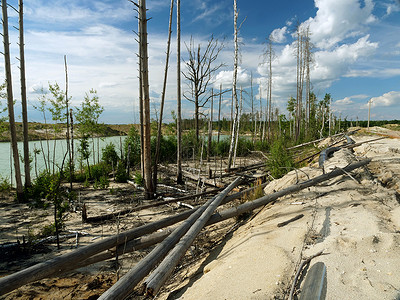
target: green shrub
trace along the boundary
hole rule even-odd
[[[267,161],[267,166],[272,175],[275,179],[281,177],[287,173],[293,168],[294,164],[292,159],[285,148],[282,140],[278,139],[273,142],[269,158]]]
[[[160,150],[159,163],[161,162],[172,163],[176,162],[177,150],[177,141],[176,136],[162,136],[160,142]],[[154,138],[151,141],[151,146],[152,156],[154,157],[155,156],[156,144],[157,140],[158,139]]]
[[[136,128],[132,126],[124,142],[124,148],[125,156],[127,157],[129,152],[129,165],[132,167],[140,165],[141,155],[141,148],[140,135]]]
[[[47,196],[51,193],[51,186],[55,176],[46,171],[44,171],[35,179],[30,187],[26,188],[25,192],[26,198],[30,200],[30,206],[37,208],[44,208],[44,209],[48,207],[50,203],[46,201]]]
[[[109,143],[111,144],[106,145],[106,147],[102,149],[102,161],[106,163],[107,165],[116,167],[119,159],[119,157],[116,151],[115,146],[113,143]]]
[[[108,188],[109,184],[109,181],[108,176],[104,175],[99,178],[100,179],[95,179],[93,186],[96,189],[104,189]]]
[[[6,178],[0,177],[0,192],[10,191],[11,189],[11,185],[8,179]]]
[[[119,161],[117,166],[117,170],[115,176],[115,181],[118,182],[122,183],[126,182],[129,178],[129,177],[126,171],[126,167],[124,163],[121,161]]]
[[[142,175],[140,171],[136,171],[134,177],[134,182],[139,185],[143,185],[144,184],[144,180]]]

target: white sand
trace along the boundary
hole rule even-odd
[[[396,299],[400,294],[400,209],[398,192],[400,192],[400,139],[385,139],[369,144],[365,144],[355,149],[356,156],[374,158],[368,169],[361,168],[350,173],[355,180],[346,175],[337,177],[319,185],[281,199],[276,204],[266,207],[252,220],[237,230],[229,240],[207,261],[193,267],[186,279],[180,285],[181,291],[174,297],[186,300],[193,299],[275,299],[287,298],[287,292],[302,256],[308,257],[323,249],[325,254],[312,260],[311,265],[319,261],[324,262],[327,268],[327,299]],[[268,193],[279,190],[293,183],[317,176],[322,173],[316,165],[297,172],[293,171],[266,187],[265,192]],[[336,166],[342,167],[357,159],[350,151],[340,150],[325,165],[326,171]],[[323,241],[318,242],[318,237],[324,222],[328,223],[329,232]],[[278,229],[277,224],[289,219],[301,213],[304,217]],[[357,141],[373,139],[370,137],[352,137]]]

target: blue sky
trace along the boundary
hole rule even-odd
[[[332,95],[335,114],[355,120],[367,118],[367,102],[372,98],[372,119],[400,119],[400,0],[308,0],[300,1],[288,0],[276,1],[254,0],[250,1],[238,0],[239,22],[245,19],[240,32],[240,47],[241,59],[238,83],[246,89],[250,87],[250,76],[254,76],[254,96],[265,95],[267,70],[264,64],[265,40],[271,34],[276,41],[274,45],[275,57],[273,64],[273,103],[282,113],[286,113],[286,103],[290,96],[295,96],[296,65],[292,33],[295,24],[300,23],[310,26],[314,47],[314,62],[311,69],[311,78],[314,91],[320,99],[328,92]],[[25,0],[25,27],[27,82],[30,121],[42,121],[39,115],[33,108],[42,88],[47,89],[49,83],[57,82],[64,88],[64,73],[63,56],[67,55],[69,71],[69,93],[75,106],[79,105],[86,93],[92,88],[97,90],[101,104],[105,109],[101,120],[107,123],[127,123],[138,122],[137,45],[133,31],[137,31],[137,20],[133,5],[127,0],[86,1],[68,0]],[[195,0],[187,1],[181,2],[182,42],[188,42],[193,35],[196,43],[205,44],[212,34],[226,45],[218,58],[227,66],[215,75],[214,86],[222,84],[227,88],[231,87],[233,62],[233,0]],[[149,34],[149,69],[152,111],[156,112],[159,106],[165,57],[170,0],[148,0]],[[174,15],[170,68],[166,98],[165,119],[171,120],[170,110],[176,110],[176,64],[175,19]],[[12,57],[18,56],[17,33],[11,26],[17,26],[17,15],[9,8],[10,36]],[[20,100],[18,60],[12,59],[14,98]],[[191,103],[184,99],[183,108],[185,117],[192,117],[194,109]],[[223,115],[230,116],[230,96],[225,95]],[[4,80],[4,62],[0,61],[0,81]],[[17,0],[9,0],[10,5],[17,6]],[[247,98],[244,112],[250,111]],[[182,57],[186,55],[185,45],[182,45]],[[183,82],[183,91],[188,89]]]

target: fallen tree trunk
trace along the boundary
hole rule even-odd
[[[99,222],[107,220],[112,220],[120,216],[128,214],[134,212],[146,209],[163,205],[177,202],[198,197],[203,196],[209,194],[217,193],[222,190],[224,189],[222,188],[218,188],[213,190],[195,194],[167,200],[140,206],[131,208],[108,214],[100,215],[101,216],[88,217],[82,220],[85,222],[92,223],[94,223]]]
[[[157,232],[128,241],[121,244],[116,248],[115,247],[106,251],[107,252],[100,253],[89,258],[76,265],[70,265],[68,269],[65,269],[61,272],[52,275],[60,275],[63,273],[79,268],[102,261],[114,258],[117,255],[121,255],[149,247],[156,244],[160,242],[164,239],[172,232],[174,228],[166,228],[161,232]],[[254,189],[259,188],[263,188],[268,184],[264,182],[264,184],[254,187],[245,190],[226,197],[221,204],[225,204],[231,201],[251,193]],[[217,222],[212,222],[213,216],[207,224],[207,226],[225,220],[229,218],[219,219]],[[220,214],[217,213],[214,217]]]
[[[235,217],[258,208],[276,200],[280,197],[293,193],[343,174],[343,171],[349,172],[350,171],[366,165],[372,160],[369,159],[362,161],[350,165],[342,169],[336,169],[331,172],[299,184],[297,184],[282,190],[274,193],[243,204],[214,214],[211,217],[206,225],[207,227],[216,223],[224,221],[230,218]],[[117,250],[99,254],[86,260],[74,268],[70,268],[70,270],[85,266],[115,257],[115,251],[118,251],[118,255],[120,255],[151,246],[165,239],[172,231],[172,229],[168,229],[161,232],[154,233],[148,236],[129,241],[124,245],[119,246]],[[226,197],[224,203],[229,201],[234,197],[238,198],[240,193],[239,193]],[[249,189],[243,192],[250,192],[257,187]]]
[[[154,266],[162,260],[169,251],[189,229],[192,225],[205,211],[209,211],[211,206],[212,208],[215,203],[220,203],[232,189],[240,183],[241,179],[239,176],[235,181],[230,184],[224,191],[216,196],[198,209],[186,220],[144,258],[140,261],[119,280],[98,299],[123,299],[129,295],[134,287],[149,273]]]
[[[368,164],[372,159],[368,159],[366,160],[360,161],[353,164],[349,165],[342,169],[336,169],[330,172],[298,184],[293,185],[280,191],[274,193],[243,204],[213,215],[208,221],[207,226],[239,215],[256,209],[278,199],[278,198],[304,189],[343,174],[343,171],[348,172]],[[103,296],[98,299],[122,299],[127,296],[128,296],[133,287],[143,279],[145,275],[134,278],[131,276],[118,286],[119,293],[109,293],[105,296]],[[143,264],[141,260],[134,268],[139,269],[143,267]]]
[[[147,295],[154,297],[158,292],[161,287],[167,279],[171,274],[182,257],[210,218],[216,209],[221,203],[224,196],[216,197],[215,199],[206,209],[190,228],[186,233],[164,259],[160,264],[150,275],[145,284],[146,286]],[[233,184],[232,188],[242,179],[239,177],[231,184]]]
[[[81,267],[80,263],[95,255],[119,245],[123,245],[128,242],[137,238],[156,231],[162,228],[170,226],[186,219],[198,209],[198,207],[194,209],[186,211],[176,215],[171,216],[155,222],[143,225],[139,227],[123,232],[118,235],[111,236],[95,243],[82,247],[70,252],[43,262],[37,264],[7,276],[0,278],[0,296],[7,293],[26,284],[45,278]],[[223,200],[222,204],[227,203],[251,192],[259,186],[256,186],[228,196]],[[266,184],[261,185],[263,188]]]

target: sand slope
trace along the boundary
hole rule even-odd
[[[346,175],[340,176],[319,185],[281,199],[276,203],[261,210],[256,217],[233,233],[232,237],[213,254],[213,258],[193,267],[192,273],[182,283],[171,298],[190,299],[283,299],[287,298],[293,277],[302,258],[310,256],[323,249],[324,254],[312,260],[311,265],[319,261],[324,262],[327,268],[327,292],[326,299],[396,299],[400,294],[400,200],[400,139],[385,139],[355,148],[354,154],[347,150],[340,150],[324,166],[328,170],[338,166],[342,167],[362,157],[370,157],[374,161],[366,168],[361,168],[352,172],[350,176]],[[316,165],[297,171],[293,171],[266,187],[265,193],[277,191],[291,184],[320,175],[321,171]],[[278,223],[288,220],[299,214],[305,214],[302,218],[282,227],[277,227]],[[358,142],[372,137],[353,137]]]

